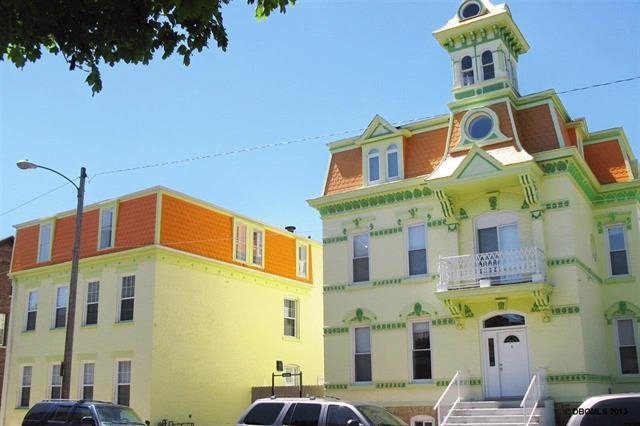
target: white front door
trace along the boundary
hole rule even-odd
[[[505,329],[492,329],[483,331],[485,386],[486,398],[522,397],[525,393],[529,382],[529,362],[526,335],[526,329],[503,328]]]

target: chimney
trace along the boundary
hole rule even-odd
[[[291,225],[287,226],[285,226],[285,228],[288,232],[293,233],[296,229],[296,227]]]

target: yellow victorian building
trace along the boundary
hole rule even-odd
[[[395,127],[377,115],[361,135],[329,144],[330,158],[323,195],[308,202],[322,215],[324,230],[325,373],[327,393],[348,399],[375,402],[391,408],[414,426],[436,425],[439,410],[440,424],[479,421],[488,424],[508,421],[523,425],[523,417],[544,424],[563,423],[576,405],[589,395],[640,390],[638,322],[640,318],[640,195],[638,163],[621,128],[590,132],[584,119],[572,119],[554,90],[524,95],[518,91],[518,59],[530,48],[506,5],[495,5],[485,0],[462,1],[454,17],[433,34],[441,46],[449,53],[453,70],[453,97],[448,114]],[[501,419],[480,416],[482,407],[500,409]]]
[[[165,420],[215,426],[233,424],[251,401],[252,387],[269,386],[278,360],[286,373],[303,373],[305,385],[321,385],[323,376],[322,303],[322,252],[319,244],[305,237],[270,226],[165,188],[157,187],[85,207],[84,211],[70,398],[111,401],[132,406],[143,417],[155,425]],[[0,423],[6,426],[19,426],[28,408],[39,400],[59,397],[61,384],[60,370],[63,354],[74,212],[69,212],[18,225],[11,271],[13,289],[9,347]],[[275,383],[296,385],[296,375]]]

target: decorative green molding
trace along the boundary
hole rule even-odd
[[[347,327],[326,327],[328,328],[324,328],[324,335],[328,335],[345,334],[349,333],[349,328]]]
[[[341,235],[343,236],[331,237],[323,238],[323,244],[332,244],[337,243],[344,242],[348,240],[348,237],[345,235]]]
[[[406,329],[407,325],[405,322],[393,322],[389,323],[381,323],[372,325],[372,329],[375,331],[384,331],[393,330]]]
[[[430,221],[427,222],[427,227],[433,227],[446,226],[447,224],[445,217],[440,219],[438,219]]]
[[[549,202],[545,203],[545,209],[548,210],[565,208],[570,206],[570,201],[568,200],[561,200],[559,201]]]
[[[586,373],[576,373],[574,374],[569,374],[547,375],[547,382],[550,384],[563,383],[587,383],[585,382],[607,383],[611,382],[611,376],[598,375]]]
[[[576,305],[564,305],[562,306],[551,306],[551,311],[552,315],[567,315],[576,314],[580,313],[580,307]]]
[[[377,389],[389,389],[406,388],[407,383],[403,382],[391,382],[387,383],[375,383],[376,390]]]
[[[547,267],[552,267],[570,265],[575,265],[592,278],[600,284],[603,284],[603,279],[598,276],[595,272],[580,260],[574,257],[568,258],[547,259]]]
[[[431,323],[434,326],[443,326],[454,325],[454,327],[457,323],[455,318],[451,317],[446,317],[448,318],[441,318],[433,319]]]
[[[489,205],[491,210],[496,210],[497,208],[498,199],[497,196],[490,196],[489,199]]]
[[[395,279],[390,279],[374,281],[373,280],[372,284],[375,288],[377,286],[396,285],[401,284],[402,279],[400,278],[393,278]]]
[[[603,234],[605,225],[619,224],[623,224],[627,230],[632,230],[632,221],[631,216],[633,215],[629,212],[610,212],[609,214],[596,216],[595,218],[597,222],[597,229],[599,234]]]
[[[329,292],[342,291],[346,289],[348,285],[344,284],[336,284],[338,285],[333,285],[324,287],[323,289],[325,293]]]
[[[361,198],[326,205],[318,207],[318,211],[322,217],[362,209],[407,201],[414,199],[424,198],[432,195],[432,192],[429,188],[420,186],[413,189],[387,193],[378,195],[374,195]]]
[[[609,325],[611,325],[614,317],[619,316],[631,316],[635,317],[637,322],[640,322],[640,307],[639,307],[632,303],[627,301],[619,301],[608,308],[605,312],[605,317]]]
[[[391,228],[382,229],[378,230],[370,231],[369,235],[372,237],[376,237],[383,236],[391,235],[399,233],[402,233],[403,231],[402,227],[393,227]]]
[[[563,158],[563,159],[541,162],[540,165],[546,175],[552,175],[560,173],[569,173],[570,175],[582,190],[587,197],[594,205],[598,205],[629,201],[640,201],[640,188],[614,191],[609,191],[605,193],[599,193],[586,176],[584,172],[577,166],[572,158]]]
[[[347,389],[349,385],[347,384],[336,384],[326,383],[325,385],[325,389],[328,390],[345,390]]]
[[[478,377],[473,377],[463,380],[461,380],[460,383],[462,385],[474,386],[478,386],[482,385],[482,379]],[[446,387],[450,384],[450,379],[437,379],[436,378],[435,383],[437,387]]]

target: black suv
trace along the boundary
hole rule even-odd
[[[118,405],[109,402],[64,400],[44,400],[34,405],[27,413],[23,421],[22,426],[105,426],[116,425],[120,426],[135,425],[145,425],[131,407]]]

